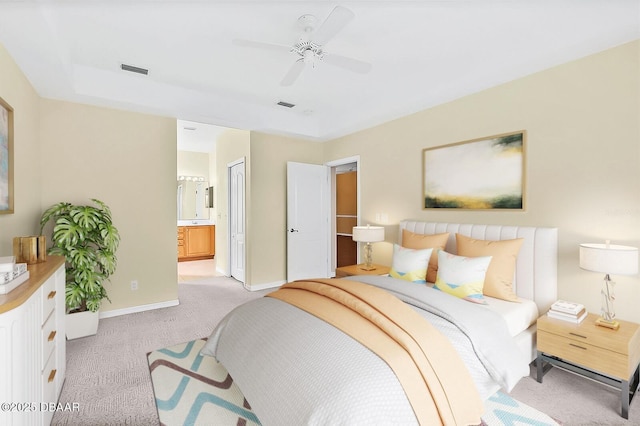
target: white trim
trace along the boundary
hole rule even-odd
[[[113,317],[152,310],[175,306],[179,305],[179,299],[172,300],[163,302],[148,304],[126,308],[112,310],[104,312],[100,312],[99,317],[100,319]]]
[[[281,286],[287,282],[286,280],[280,280],[282,281],[277,281],[268,283],[258,284],[251,285],[250,287],[245,286],[246,289],[250,291],[258,291],[272,288],[276,288]]]
[[[348,157],[341,159],[330,161],[324,164],[330,167],[334,167],[355,162],[358,163],[360,162],[360,157],[361,156],[357,155],[356,156]]]

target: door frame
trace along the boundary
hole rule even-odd
[[[248,288],[247,283],[246,259],[247,255],[246,249],[247,245],[246,243],[247,239],[246,230],[247,232],[246,221],[246,161],[245,157],[243,157],[234,161],[227,163],[227,263],[226,270],[227,268],[227,277],[232,277],[232,244],[231,231],[232,233],[231,224],[231,209],[232,203],[231,178],[232,168],[240,164],[244,164],[245,177],[244,181],[245,185],[243,192],[245,199],[242,204],[244,212],[243,212],[245,235],[245,241],[243,253],[244,258],[245,272],[244,281],[238,281],[242,283],[245,288]]]
[[[335,237],[337,233],[336,228],[336,169],[340,166],[355,163],[357,174],[356,184],[357,188],[357,223],[360,224],[361,212],[361,172],[360,156],[358,155],[327,162],[324,164],[330,168],[330,209],[329,213],[330,217],[330,226],[328,238],[329,239],[330,261],[330,269],[334,277],[337,264],[337,243]],[[357,259],[360,259],[360,245],[357,245]]]

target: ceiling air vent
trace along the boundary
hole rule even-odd
[[[136,73],[146,75],[148,75],[148,69],[146,69],[126,64],[122,63],[124,64],[121,64],[121,68],[122,70]]]
[[[280,101],[276,104],[287,108],[292,108],[296,105],[294,104],[282,101]]]

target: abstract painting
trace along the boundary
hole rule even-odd
[[[423,209],[459,209],[482,210],[498,209],[505,210],[524,210],[525,158],[525,148],[526,130],[518,131],[430,148],[423,149]]]
[[[13,213],[13,108],[0,97],[0,214],[8,214]]]

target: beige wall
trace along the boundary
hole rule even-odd
[[[209,209],[210,217],[210,221],[216,222],[217,212],[217,203],[216,199],[217,183],[217,165],[216,154],[215,150],[208,154],[209,158],[209,185],[213,187],[213,208]]]
[[[618,244],[640,246],[640,71],[639,62],[640,42],[635,42],[521,79],[330,142],[325,145],[325,162],[359,154],[363,222],[374,223],[376,213],[387,213],[389,218],[387,242],[375,244],[374,253],[377,262],[389,264],[398,221],[407,218],[447,222],[549,226],[559,228],[559,297],[584,303],[591,311],[599,312],[601,275],[580,270],[578,266],[578,244],[584,242],[602,242],[607,238]],[[422,149],[522,129],[527,131],[526,212],[421,210],[421,191]],[[616,276],[618,317],[640,322],[640,312],[636,307],[640,298],[640,278]]]
[[[210,173],[209,154],[208,153],[185,151],[177,151],[177,175],[194,176],[203,176],[208,182],[209,180]]]
[[[256,132],[251,132],[251,157],[252,161],[251,174],[251,206],[249,210],[249,221],[251,228],[250,257],[251,285],[256,286],[285,283],[286,278],[286,207],[287,201],[286,190],[287,162],[291,161],[315,164],[322,164],[322,144],[304,141]]]
[[[50,205],[62,201],[90,204],[90,198],[97,198],[109,204],[122,239],[118,255],[118,268],[107,287],[112,302],[103,304],[102,311],[127,308],[177,299],[175,236],[176,211],[175,205],[176,145],[176,120],[43,99],[39,97],[4,48],[0,44],[0,96],[15,109],[14,169],[15,193],[15,214],[0,215],[0,255],[12,255],[12,238],[18,236],[38,234],[40,214]],[[130,280],[139,281],[139,291],[130,291]]]
[[[0,256],[7,256],[12,254],[12,239],[16,236],[26,236],[36,234],[39,229],[39,222],[41,211],[41,202],[40,198],[41,190],[40,148],[38,138],[39,111],[38,107],[40,99],[28,81],[0,43],[0,95],[14,110],[14,214],[0,214]]]
[[[41,99],[40,106],[39,138],[42,152],[41,168],[43,177],[41,185],[43,207],[62,201],[74,203],[89,203],[92,197],[104,202],[111,208],[114,222],[121,235],[117,270],[106,287],[112,302],[103,303],[101,312],[169,301],[177,299],[176,224],[175,184],[176,174],[176,120],[172,119],[58,101]],[[129,286],[132,280],[138,280],[139,289],[133,292]]]

